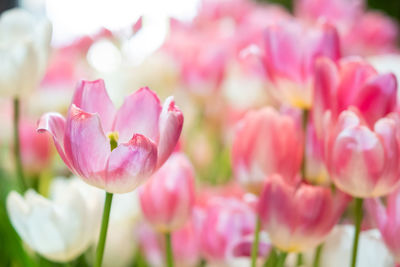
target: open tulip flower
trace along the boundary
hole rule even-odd
[[[400,188],[395,191],[387,197],[387,205],[385,209],[385,207],[380,199],[370,199],[366,200],[366,206],[369,213],[373,216],[374,220],[382,235],[383,240],[388,248],[394,256],[396,260],[397,264],[400,264],[400,222],[399,218],[400,210]]]
[[[315,186],[303,183],[297,186],[289,184],[279,175],[272,175],[266,182],[262,193],[260,197],[258,210],[261,220],[262,225],[269,235],[272,244],[281,250],[287,252],[302,252],[314,248],[318,245],[323,242],[326,237],[338,221],[350,199],[347,195],[339,191],[332,193],[330,188]]]
[[[265,36],[265,48],[264,63],[268,76],[272,83],[273,87],[271,92],[279,99],[285,103],[301,108],[309,108],[312,103],[312,91],[315,60],[321,56],[329,57],[333,60],[339,59],[340,55],[340,47],[338,35],[335,28],[329,24],[318,25],[318,27],[310,28],[292,22],[283,24],[269,26],[266,31]]]
[[[179,108],[175,105],[172,97],[167,98],[162,107],[156,94],[146,87],[141,89],[127,97],[120,109],[116,110],[107,93],[103,80],[80,82],[76,90],[66,119],[58,113],[48,113],[43,115],[39,121],[38,126],[38,131],[47,131],[52,135],[57,149],[61,157],[70,170],[88,183],[112,193],[124,193],[132,191],[164,163],[172,152],[179,138],[183,123],[183,116]]]
[[[357,107],[371,127],[380,118],[396,110],[396,105],[397,83],[396,78],[393,73],[379,74],[368,62],[356,57],[350,57],[341,60],[337,63],[327,58],[318,58],[315,68],[314,98],[313,103],[313,118],[318,136],[322,136],[323,120],[325,112],[329,110],[333,119],[337,118],[341,112],[351,106]]]
[[[232,151],[233,166],[236,179],[249,191],[258,195],[262,189],[262,185],[267,177],[275,173],[280,173],[284,179],[290,182],[295,182],[297,179],[296,175],[300,168],[303,150],[303,139],[299,125],[293,117],[289,115],[282,114],[270,107],[255,111],[251,111],[240,121],[235,134]]]
[[[334,126],[330,129],[329,134],[326,139],[325,152],[325,160],[331,179],[338,188],[347,193],[355,197],[362,198],[377,197],[386,195],[396,189],[400,182],[400,136],[399,119],[396,114],[391,114],[376,121],[371,129],[361,116],[358,111],[353,109],[342,112]]]

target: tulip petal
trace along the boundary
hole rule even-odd
[[[158,142],[158,127],[161,108],[160,102],[156,94],[146,87],[144,87],[128,97],[126,99],[121,107],[118,111],[115,119],[114,128],[119,134],[119,139],[121,143],[127,143],[134,134],[142,134],[149,138],[154,142]]]
[[[378,181],[378,179],[382,173],[384,166],[384,149],[378,137],[365,126],[357,126],[344,129],[338,136],[333,147],[332,162],[335,168],[331,169],[331,174],[336,186],[345,192],[358,197],[369,197]]]
[[[160,116],[159,126],[160,132],[158,147],[158,159],[157,166],[160,167],[168,158],[173,151],[177,143],[181,133],[183,125],[183,117],[182,113],[179,108],[175,105],[173,97],[168,97],[165,102]]]
[[[155,169],[157,161],[157,148],[156,144],[146,137],[140,134],[135,134],[129,142],[121,144],[115,149],[112,152],[108,161],[106,183],[105,190],[114,193],[126,193],[132,191],[137,187],[147,178],[152,174]]]
[[[107,132],[111,131],[115,116],[116,112],[115,108],[107,93],[103,79],[92,81],[86,81],[84,80],[80,81],[75,92],[73,97],[72,104],[74,104],[78,107],[86,112],[92,113],[96,113],[99,115],[103,129]]]
[[[111,152],[110,144],[102,129],[99,116],[96,114],[87,113],[72,104],[67,121],[64,142],[65,152],[71,163],[76,174],[84,179],[88,183],[101,188],[104,188],[105,182],[104,180],[105,170],[108,158]]]
[[[56,148],[60,156],[66,165],[73,171],[75,170],[72,165],[70,160],[65,153],[64,148],[64,139],[66,124],[65,118],[61,114],[57,113],[46,113],[39,119],[37,131],[42,133],[43,132],[47,132],[51,134],[53,138]]]

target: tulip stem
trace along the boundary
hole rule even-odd
[[[297,254],[297,257],[296,266],[302,266],[304,262],[303,259],[303,255],[301,252]]]
[[[254,233],[254,238],[252,246],[251,255],[251,266],[254,267],[256,266],[256,262],[258,254],[259,238],[259,234],[261,225],[261,221],[259,217],[260,216],[257,216],[256,225]]]
[[[18,97],[15,97],[13,103],[13,114],[14,130],[13,134],[14,142],[14,154],[15,162],[16,174],[19,181],[21,191],[23,192],[26,191],[27,187],[24,176],[22,161],[21,155],[20,140],[19,131],[20,109],[20,101]]]
[[[278,262],[276,266],[280,267],[284,267],[284,265],[286,258],[288,254],[287,252],[282,252],[279,257]]]
[[[323,244],[321,244],[316,248],[315,252],[313,264],[313,267],[319,267],[320,263],[321,254],[323,246]]]
[[[101,226],[100,235],[97,248],[96,255],[95,267],[101,267],[103,258],[104,251],[106,239],[108,226],[111,207],[113,195],[112,193],[106,192],[106,195],[104,207]]]
[[[351,267],[355,267],[356,266],[358,247],[359,237],[361,226],[362,219],[363,215],[363,208],[362,210],[363,204],[363,199],[361,198],[355,198],[355,231],[353,243],[352,257],[351,262]]]
[[[167,267],[172,267],[174,266],[174,262],[172,248],[171,238],[171,234],[172,233],[168,232],[166,234],[165,232],[166,255]]]
[[[301,171],[302,179],[305,179],[306,175],[306,151],[307,133],[307,127],[309,116],[309,111],[308,109],[304,109],[303,111],[302,118],[302,126],[304,135],[303,140],[304,140],[303,151],[303,157],[301,165]]]
[[[274,247],[271,247],[270,251],[268,255],[268,257],[265,263],[264,262],[264,267],[275,267],[276,265],[277,259],[278,261],[278,256],[276,251]]]

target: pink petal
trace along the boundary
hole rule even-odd
[[[336,111],[336,107],[331,106],[335,103],[334,96],[338,82],[338,73],[337,68],[333,61],[327,58],[321,58],[317,60],[315,68],[314,90],[313,101],[313,118],[318,137],[321,137],[322,133],[323,123],[323,115],[326,110],[330,110],[335,112],[334,116],[337,116]]]
[[[113,129],[119,133],[119,141],[122,143],[128,142],[134,134],[138,133],[144,135],[149,138],[154,142],[158,142],[159,134],[159,118],[161,110],[160,102],[156,94],[146,87],[139,90],[125,99],[124,103],[117,113]]]
[[[64,140],[65,152],[71,163],[76,174],[84,179],[88,183],[101,188],[105,187],[104,173],[107,161],[110,154],[111,150],[108,138],[105,135],[102,128],[99,116],[96,114],[87,113],[72,104],[68,115]]]
[[[387,222],[388,218],[385,208],[380,199],[376,198],[372,198],[370,199],[366,199],[365,203],[365,207],[367,211],[373,219],[375,223],[378,228],[383,230]]]
[[[361,90],[359,95],[355,100],[355,106],[357,106],[368,122],[371,127],[379,118],[380,118],[395,110],[396,105],[397,93],[397,86],[396,77],[392,74],[386,74],[384,75],[380,75],[371,80],[367,82]]]
[[[179,108],[174,103],[173,97],[168,97],[164,103],[162,111],[160,115],[159,128],[160,129],[158,147],[158,159],[157,166],[160,167],[168,158],[173,151],[177,143],[181,133],[183,125],[183,115]]]
[[[74,170],[72,165],[69,159],[66,155],[64,149],[64,139],[66,124],[65,118],[61,114],[57,113],[46,113],[39,119],[37,131],[41,133],[43,132],[47,132],[51,134],[53,138],[56,148],[60,156],[66,165],[72,170]]]
[[[79,108],[87,112],[92,113],[96,113],[99,115],[101,122],[103,128],[106,132],[111,131],[115,116],[116,112],[115,108],[107,93],[103,79],[92,81],[86,81],[84,80],[80,81],[74,94],[72,104],[74,104]]]
[[[300,74],[302,48],[298,46],[298,43],[294,41],[299,34],[296,33],[302,30],[296,25],[289,24],[284,27],[278,26],[271,26],[266,30],[265,41],[265,51],[266,59],[265,61],[267,69],[271,79],[274,80],[280,76],[283,76],[298,82],[301,82],[301,72]]]
[[[116,193],[126,193],[132,191],[137,187],[151,175],[155,169],[157,161],[157,149],[156,144],[146,137],[140,134],[135,134],[129,142],[121,144],[115,149],[112,152],[109,159],[107,169],[107,176],[105,189],[109,192]]]

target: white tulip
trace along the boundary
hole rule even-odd
[[[13,226],[24,242],[35,251],[47,259],[58,262],[67,262],[76,258],[86,250],[92,244],[98,234],[100,224],[101,214],[102,200],[96,189],[86,184],[77,178],[68,179],[56,178],[51,187],[50,199],[47,199],[32,190],[28,190],[23,197],[14,191],[10,192],[7,198],[7,208],[10,219]]]
[[[324,267],[349,267],[352,254],[352,249],[354,233],[354,225],[337,225],[331,232],[323,246],[319,266]],[[372,230],[361,231],[359,241],[356,267],[394,267],[394,260],[390,253],[384,244],[379,230],[375,229],[370,229]],[[303,254],[305,263],[304,266],[313,266],[312,262],[314,258],[314,250],[313,250]],[[295,266],[296,258],[297,253],[288,257],[287,266]]]
[[[16,8],[4,12],[0,18],[0,95],[7,96],[20,96],[28,93],[37,86],[45,71],[50,50],[51,32],[51,23],[46,19],[37,19],[25,10]]]

